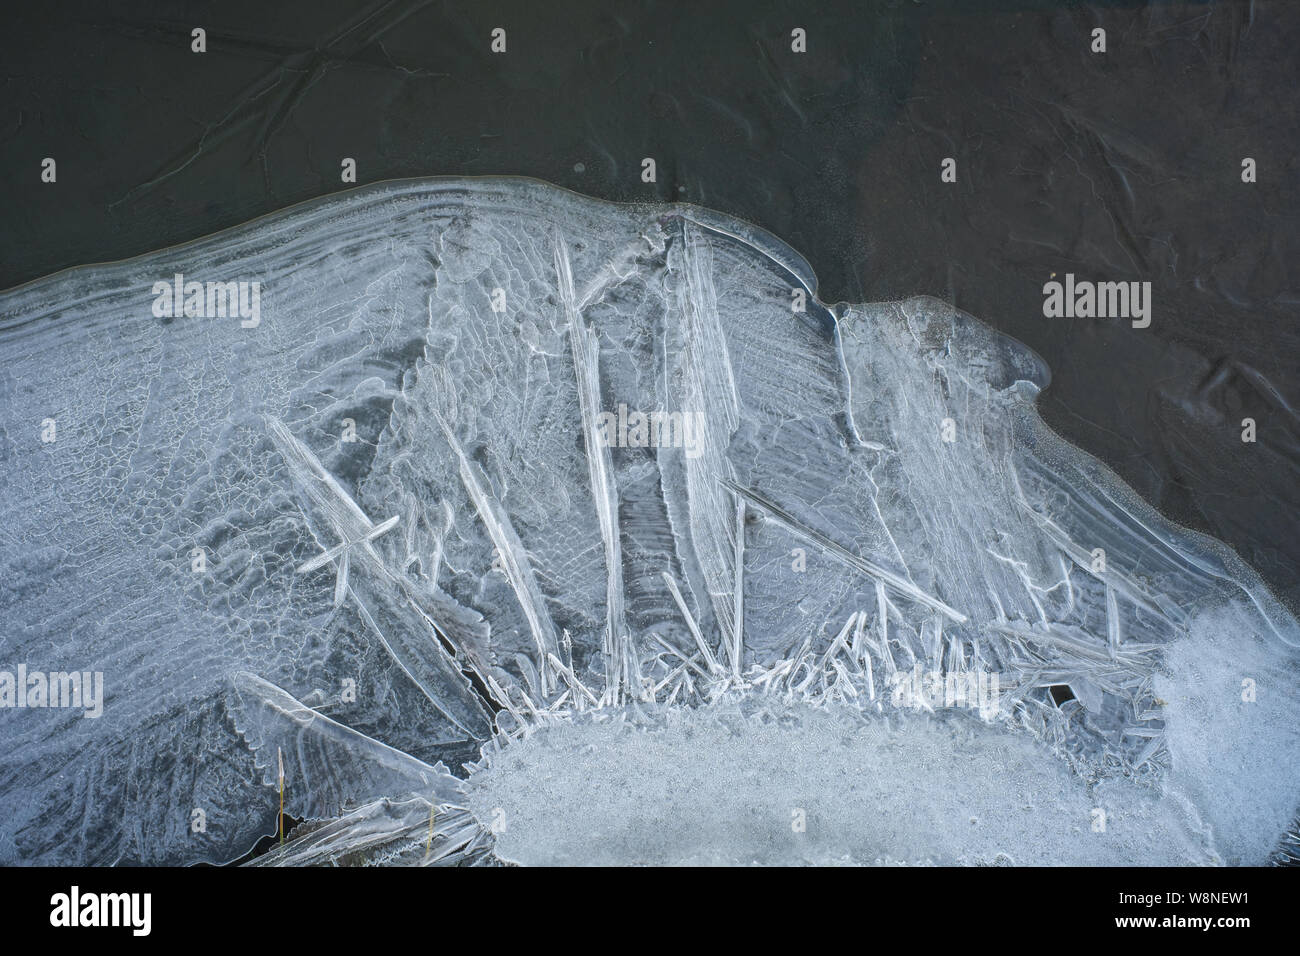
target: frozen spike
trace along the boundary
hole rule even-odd
[[[888,614],[887,599],[883,581],[877,580],[875,584],[877,603],[877,620],[879,632],[879,640],[881,647],[888,647]]]
[[[450,426],[439,414],[437,420],[450,448],[458,461],[461,480],[484,525],[501,561],[508,580],[522,608],[541,657],[558,649],[554,627],[532,570],[518,537],[496,501],[485,488],[475,464],[468,459]]]
[[[727,479],[719,477],[719,481],[726,487],[771,515],[794,534],[818,546],[842,563],[887,584],[909,598],[939,611],[958,623],[965,623],[969,618],[941,601],[927,594],[915,585],[868,560],[850,552],[821,533],[803,526],[788,512],[752,489],[743,488]]]
[[[1149,738],[1163,736],[1163,729],[1137,726],[1130,726],[1125,728],[1123,732],[1127,736]]]
[[[707,680],[711,679],[709,674],[695,663],[687,658],[679,651],[658,635],[652,632],[648,632],[648,636],[671,654],[676,657],[698,673],[702,677]]]
[[[672,575],[665,571],[662,576],[690,631],[710,671],[718,674],[721,670],[720,666],[708,646],[693,616],[690,612]]]
[[[306,574],[329,563],[358,545],[370,542],[392,529],[399,521],[399,517],[395,516],[375,526],[359,537],[351,540],[346,540],[342,543],[325,550],[321,554],[306,562],[297,569],[297,573]]]
[[[867,652],[864,641],[864,630],[866,625],[867,617],[860,609],[856,613],[856,621],[854,631],[854,635],[850,649],[850,654],[855,662],[861,661]]]
[[[678,681],[667,699],[666,698],[665,704],[670,706],[674,704],[684,685],[684,681]]]
[[[788,689],[790,688],[790,684],[803,662],[811,646],[813,636],[809,635],[804,641],[795,657],[791,659],[791,666],[788,673],[786,683]]]
[[[531,711],[535,719],[534,723],[540,722],[545,716],[545,708],[540,708],[522,688],[518,691],[522,701],[529,711]]]
[[[719,656],[725,665],[731,656],[730,646],[734,634],[735,534],[731,497],[715,480],[715,475],[734,473],[727,448],[740,422],[740,399],[726,332],[727,316],[718,309],[712,236],[688,221],[680,221],[670,229],[671,245],[666,250],[671,276],[666,303],[677,321],[664,337],[663,357],[676,374],[661,379],[663,401],[668,407],[698,415],[700,428],[694,455],[661,457],[675,489],[665,497],[683,523],[679,530],[696,557],[701,588],[697,595],[708,599],[718,628]]]
[[[561,644],[565,659],[565,663],[570,672],[573,672],[573,655],[572,651],[573,643],[569,631],[566,627],[562,632]],[[545,664],[550,664],[550,655],[543,660]]]
[[[297,568],[296,573],[304,575],[328,564],[347,552],[351,545],[347,542],[330,547]]]
[[[831,663],[838,675],[839,679],[835,687],[840,688],[850,696],[855,698],[858,696],[858,692],[854,686],[850,676],[842,664],[839,660],[832,660]]]
[[[652,686],[655,694],[672,682],[683,676],[687,668],[689,661],[676,666],[664,679]]]
[[[760,675],[751,678],[751,685],[755,687],[764,687],[769,683],[783,676],[793,663],[790,659],[784,659],[769,669],[763,670]]]
[[[635,689],[643,687],[643,683],[640,669],[641,663],[639,654],[629,634],[624,634],[620,643],[623,661],[624,689]]]
[[[595,706],[600,706],[600,702],[592,692],[586,688],[574,674],[570,668],[565,666],[553,653],[548,656],[552,665],[565,679],[569,683],[570,687],[581,693],[585,697]]]
[[[845,648],[848,634],[855,625],[860,612],[854,611],[823,654],[818,665],[819,670],[823,669],[828,662],[841,650]]]
[[[1112,658],[1118,653],[1121,641],[1120,621],[1116,595],[1113,587],[1107,582],[1105,591],[1108,641]]]
[[[231,678],[233,712],[236,729],[259,756],[259,765],[279,772],[271,753],[286,751],[293,757],[294,786],[290,789],[286,812],[317,816],[332,815],[342,803],[390,795],[437,792],[439,799],[458,799],[462,784],[440,764],[428,764],[347,727],[310,708],[278,686],[255,675],[242,671]],[[264,784],[273,785],[279,776],[264,777]]]
[[[965,664],[964,655],[960,639],[955,635],[950,635],[948,639],[947,670],[952,672],[965,670]]]
[[[244,864],[249,867],[338,865],[343,858],[355,859],[360,855],[389,856],[417,846],[424,853],[423,835],[427,840],[427,823],[430,813],[430,801],[424,796],[411,796],[400,799],[383,798],[366,803],[312,828],[302,835],[291,836],[282,846],[274,846],[266,853]],[[437,840],[440,829],[433,834]],[[439,842],[433,852],[442,846]]]
[[[493,693],[494,699],[504,707],[522,725],[523,717],[511,700],[507,692],[501,687],[491,673],[483,673],[483,679]]]
[[[515,654],[514,659],[522,674],[529,691],[543,699],[547,693],[543,690],[542,679],[537,668],[532,660],[524,654]],[[540,667],[544,668],[548,666],[548,659],[542,658]]]
[[[333,598],[333,606],[336,610],[341,607],[346,596],[350,563],[350,557],[347,551],[344,551],[339,561],[339,566]]]
[[[438,582],[443,558],[444,542],[446,537],[450,532],[454,523],[454,514],[450,503],[444,499],[441,503],[446,519],[444,528],[437,535],[428,578],[429,582],[435,586]]]
[[[417,552],[416,539],[420,521],[420,510],[418,500],[412,497],[407,509],[407,518],[404,530],[404,547],[406,554],[403,569],[409,568],[411,564],[419,560],[419,556]]]
[[[363,536],[360,543],[372,541],[393,528],[400,522],[400,516],[394,515],[375,526]]]
[[[602,440],[598,422],[600,399],[599,342],[582,317],[575,302],[574,284],[567,246],[557,228],[553,233],[554,259],[560,304],[567,321],[577,384],[582,433],[585,447],[589,481],[605,553],[606,577],[606,624],[610,656],[620,663],[625,681],[634,676],[627,673],[626,658],[630,651],[625,645],[628,639],[624,610],[623,564],[618,523],[618,494],[614,479],[611,453],[607,443]],[[607,660],[607,680],[614,678]],[[613,691],[617,698],[617,684]]]
[[[1184,622],[1185,617],[1180,609],[1167,600],[1161,601],[1159,596],[1151,594],[1134,579],[1109,566],[1104,572],[1094,570],[1090,552],[1069,539],[1058,525],[1025,503],[1020,495],[1015,501],[1046,534],[1061,551],[1080,568],[1119,590],[1130,600],[1155,615],[1162,617],[1173,617]]]
[[[293,434],[283,422],[272,416],[266,416],[266,422],[268,431],[276,447],[305,486],[311,489],[325,509],[333,513],[336,521],[342,526],[340,536],[346,540],[352,537],[351,528],[370,529],[371,522],[362,509],[335,478],[324,467],[315,454]],[[317,493],[315,482],[319,483],[329,494]]]
[[[317,458],[280,420],[268,416],[265,422],[277,448],[288,465],[308,525],[322,516],[348,545],[340,554],[349,557],[346,581],[336,581],[335,598],[350,592],[356,601],[360,618],[412,681],[439,711],[472,736],[481,737],[490,732],[490,718],[463,673],[436,637],[435,628],[465,654],[468,663],[477,670],[475,644],[487,633],[482,618],[441,594],[426,594],[403,573],[390,570],[373,546],[373,539],[397,525],[396,517],[375,526]]]
[[[888,680],[898,671],[898,669],[888,642],[884,641],[879,645],[878,650],[885,668],[885,679]]]
[[[1109,647],[1102,645],[1099,638],[1094,645],[1067,633],[1056,627],[1041,627],[1033,629],[1020,625],[1010,623],[1005,625],[991,625],[992,629],[1029,644],[1047,644],[1086,660],[1106,662],[1127,669],[1144,669],[1149,665],[1143,661],[1145,656],[1160,650],[1158,645],[1143,646],[1135,644],[1124,645],[1112,658]]]
[[[743,637],[745,518],[746,505],[743,498],[738,492],[735,497],[735,513],[736,517],[734,551],[734,588],[733,595],[734,605],[733,620],[734,632],[731,652],[733,675],[739,678],[742,665]]]
[[[821,668],[815,665],[805,658],[804,665],[807,669],[807,673],[803,680],[792,688],[795,693],[801,695],[806,693],[808,689],[814,681],[821,677],[823,673]]]

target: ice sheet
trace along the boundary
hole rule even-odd
[[[106,695],[102,719],[61,708],[0,710],[0,859],[9,862],[185,862],[236,858],[273,825],[277,793],[266,772],[270,741],[289,757],[287,811],[332,826],[283,859],[336,860],[383,843],[374,859],[413,862],[415,799],[435,803],[424,768],[535,746],[539,763],[557,758],[537,728],[640,708],[731,707],[846,708],[864,723],[863,739],[951,752],[957,727],[977,737],[990,780],[1015,759],[1035,764],[1018,786],[1069,790],[1049,862],[1098,860],[1088,802],[1117,791],[1117,807],[1162,806],[1126,859],[1144,862],[1154,834],[1187,832],[1185,860],[1266,860],[1290,826],[1297,796],[1296,621],[1229,549],[1169,524],[1100,465],[1044,428],[1033,404],[1049,373],[1032,352],[936,299],[825,307],[807,263],[782,243],[744,223],[692,206],[616,207],[528,180],[430,180],[371,185],[144,258],[71,271],[0,295],[0,510],[0,669],[103,671]],[[260,318],[155,315],[155,282],[260,282]],[[998,684],[991,706],[932,718],[896,700],[902,678],[928,674]],[[869,859],[957,860],[961,847],[918,830],[892,851],[883,836]],[[918,771],[907,804],[943,807],[943,779]],[[494,837],[490,817],[447,858],[479,859]],[[330,766],[346,766],[346,787],[322,790],[310,781]],[[635,415],[658,416],[658,440],[641,442]],[[873,766],[850,746],[828,766]]]

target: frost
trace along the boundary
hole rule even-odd
[[[470,781],[469,806],[483,821],[499,810],[496,853],[509,862],[537,865],[700,865],[885,863],[995,865],[1005,858],[1019,864],[1070,863],[1085,865],[1207,863],[1211,859],[1183,808],[1149,789],[1091,787],[1035,739],[955,715],[862,718],[859,712],[797,705],[745,714],[736,706],[670,710],[598,722],[590,718],[544,726],[522,745],[508,747]],[[1106,810],[1105,831],[1092,832],[1094,807]]]
[[[809,268],[790,248],[747,225],[691,206],[625,207],[591,201],[533,181],[423,180],[366,187],[133,261],[69,271],[0,295],[0,651],[0,669],[103,671],[104,717],[91,722],[72,709],[0,709],[0,862],[75,863],[228,861],[275,827],[275,753],[286,759],[286,811],[309,822],[261,863],[680,862],[1259,863],[1285,845],[1297,798],[1296,620],[1229,549],[1166,522],[1106,469],[1044,428],[1033,404],[1049,373],[1030,351],[936,299],[825,308]],[[244,328],[237,316],[153,316],[151,287],[179,273],[200,281],[260,282],[260,323]],[[597,433],[600,414],[623,408],[701,425],[691,449],[625,428],[612,446]]]

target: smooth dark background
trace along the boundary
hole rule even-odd
[[[754,221],[791,243],[818,271],[823,300],[877,301],[925,293],[946,299],[1037,349],[1055,374],[1039,405],[1051,426],[1106,462],[1171,518],[1229,541],[1295,607],[1300,601],[1300,385],[1299,172],[1300,2],[1052,3],[1045,0],[883,0],[879,2],[376,2],[286,0],[281,2],[45,4],[9,16],[0,44],[3,79],[0,288],[81,263],[123,258],[196,237],[340,188],[340,159],[355,157],[361,182],[422,175],[526,174],[609,200],[690,200]],[[1125,321],[1042,317],[1042,286],[1055,271],[1097,281],[1152,281],[1153,325],[1136,331]],[[40,161],[57,158],[58,184],[40,183]],[[190,30],[207,29],[208,53],[190,53]],[[940,183],[942,158],[958,160],[958,183]],[[643,156],[657,159],[658,183],[639,181]],[[1256,418],[1259,442],[1242,444],[1240,420]],[[807,30],[808,53],[790,52],[791,28]],[[1092,28],[1107,29],[1107,53],[1089,52]],[[1241,183],[1241,158],[1257,160],[1258,183]],[[490,53],[490,31],[507,29],[507,53]]]

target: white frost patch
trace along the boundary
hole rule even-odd
[[[985,725],[963,714],[867,716],[855,712],[798,707],[778,715],[766,710],[747,715],[734,703],[689,710],[625,711],[616,718],[578,720],[549,726],[491,756],[491,765],[469,778],[468,806],[484,826],[497,825],[497,856],[525,865],[929,863],[936,864],[1178,864],[1216,862],[1177,804],[1123,778],[1091,785],[1030,736]]]
[[[1282,653],[1277,642],[1259,631],[1258,622],[1233,607],[1201,615],[1193,622],[1189,637],[1171,643],[1166,656],[1166,673],[1156,674],[1155,693],[1166,702],[1166,728],[1172,774],[1171,786],[1184,792],[1202,811],[1226,863],[1256,865],[1265,861],[1296,816],[1295,768],[1300,765],[1300,702],[1295,691],[1300,684],[1300,667],[1294,654]]]

